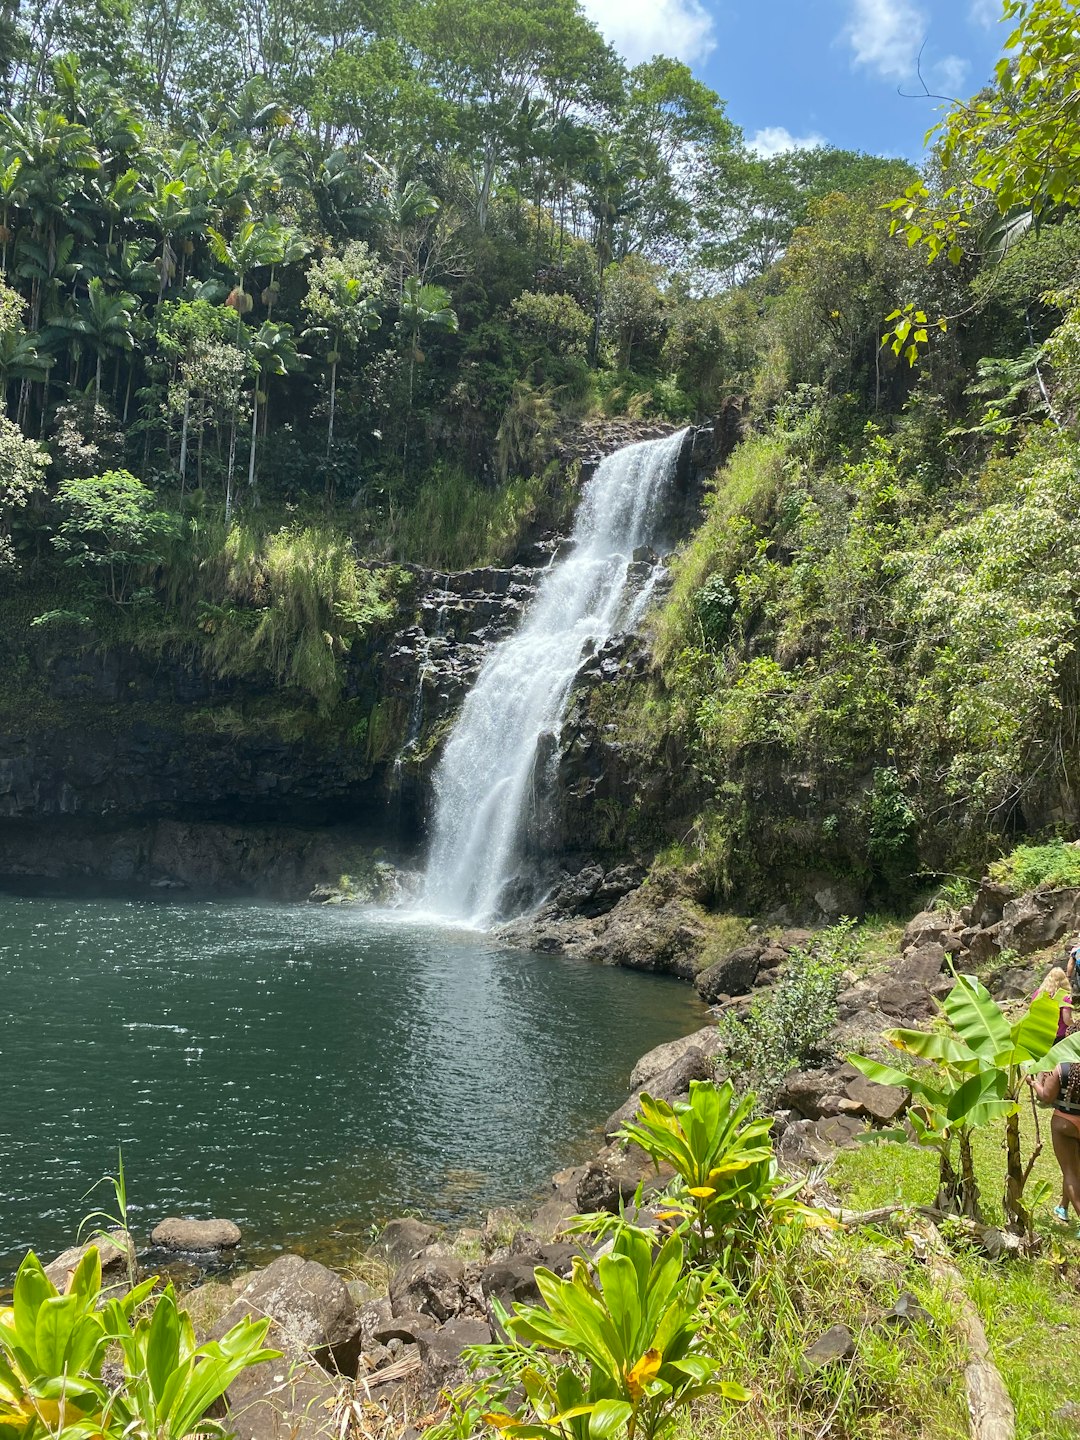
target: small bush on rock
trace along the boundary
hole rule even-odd
[[[728,1069],[744,1088],[757,1090],[761,1108],[769,1109],[786,1073],[793,1067],[826,1058],[831,1052],[826,1040],[837,1018],[837,1000],[842,987],[844,970],[855,959],[854,921],[846,919],[819,934],[807,947],[793,950],[783,974],[773,989],[759,995],[744,1014],[724,1014],[720,1023],[724,1061]]]

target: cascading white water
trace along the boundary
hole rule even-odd
[[[685,431],[672,436],[632,445],[605,458],[585,488],[574,525],[569,555],[552,563],[518,632],[493,648],[467,696],[436,773],[433,836],[424,882],[423,908],[434,914],[483,926],[499,918],[519,863],[536,755],[542,737],[558,732],[581,659],[640,618],[642,593],[629,579],[634,550],[659,538],[654,535],[659,500],[674,474]]]

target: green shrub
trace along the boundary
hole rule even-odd
[[[993,879],[1018,891],[1025,891],[1041,887],[1069,887],[1080,886],[1080,848],[1062,841],[1057,841],[1041,845],[1020,845],[1010,854],[994,862],[989,869]]]
[[[165,543],[179,532],[180,517],[156,508],[153,491],[127,470],[112,470],[96,476],[63,480],[56,495],[63,516],[52,542],[56,548],[68,557],[66,563],[87,571],[99,570],[104,575],[106,595],[114,602],[121,605],[131,600],[134,585],[152,567],[162,563]]]
[[[724,1064],[743,1088],[757,1090],[761,1107],[768,1110],[786,1074],[791,1068],[827,1058],[826,1040],[837,1018],[837,1000],[844,982],[844,971],[855,959],[854,921],[845,920],[821,932],[806,948],[793,950],[777,984],[757,996],[744,1014],[725,1014],[720,1023]]]

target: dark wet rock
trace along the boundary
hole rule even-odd
[[[371,1247],[371,1253],[383,1258],[392,1268],[396,1268],[413,1259],[434,1241],[437,1233],[433,1227],[413,1218],[394,1218],[387,1223]]]
[[[240,1229],[231,1221],[220,1219],[208,1219],[204,1220],[169,1217],[158,1224],[151,1233],[150,1240],[152,1245],[176,1251],[195,1252],[233,1248],[240,1244],[242,1236]]]
[[[439,1322],[444,1322],[463,1308],[466,1298],[463,1261],[451,1256],[434,1256],[423,1254],[400,1269],[391,1281],[390,1292],[391,1307],[395,1316],[415,1311],[432,1317]]]
[[[722,997],[744,994],[752,988],[757,977],[762,945],[745,945],[737,948],[695,976],[695,985],[703,1000],[713,1005]]]

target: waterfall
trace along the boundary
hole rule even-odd
[[[538,750],[544,738],[557,737],[582,659],[640,618],[643,596],[630,577],[635,549],[655,542],[664,491],[672,479],[686,431],[633,445],[606,456],[584,489],[567,553],[552,562],[518,631],[493,647],[462,707],[436,773],[434,821],[422,903],[427,912],[481,926],[504,917],[522,864]]]

